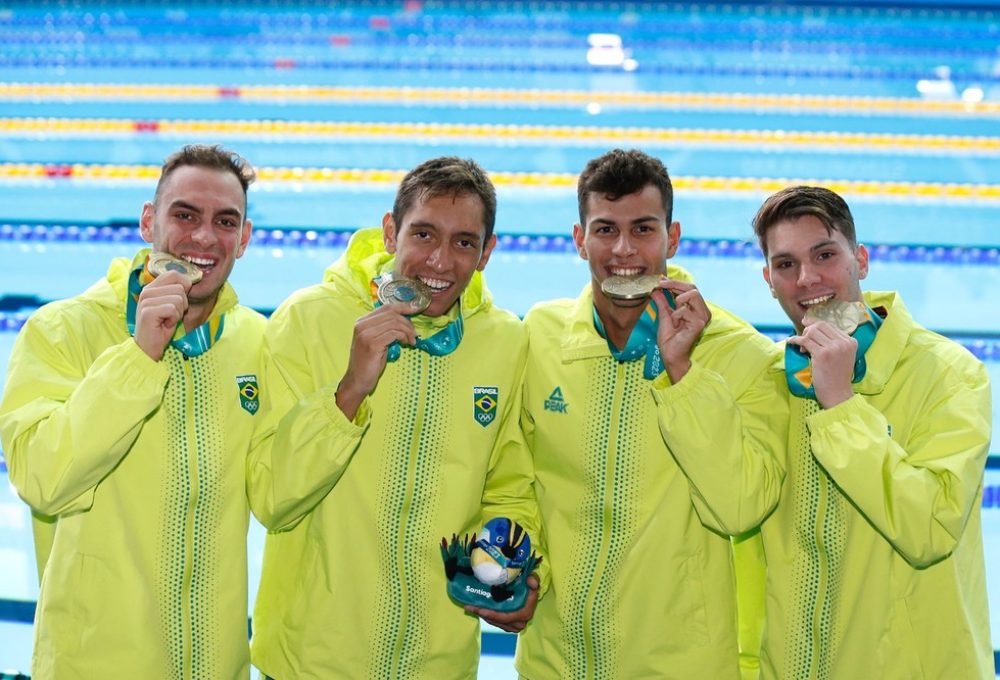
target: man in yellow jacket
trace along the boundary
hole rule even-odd
[[[757,525],[776,501],[782,473],[770,457],[787,425],[786,406],[777,398],[768,372],[775,346],[740,319],[704,301],[685,270],[666,264],[679,248],[680,224],[672,220],[672,183],[662,162],[641,152],[615,150],[589,162],[578,181],[580,221],[572,231],[580,256],[589,263],[591,278],[576,300],[556,300],[535,306],[525,318],[530,340],[521,419],[532,452],[550,567],[550,587],[518,642],[516,665],[527,680],[621,678],[739,678],[735,599],[729,536]],[[650,276],[655,289],[623,298],[612,282],[637,284]]]
[[[255,608],[252,653],[255,666],[276,680],[384,678],[475,678],[479,659],[480,621],[448,598],[439,547],[442,537],[476,531],[489,517],[504,516],[521,522],[538,541],[530,459],[521,443],[517,420],[520,384],[527,346],[523,324],[513,315],[494,306],[481,274],[494,247],[495,190],[483,170],[473,162],[448,157],[429,160],[406,174],[381,228],[356,231],[342,257],[328,269],[323,283],[295,293],[272,315],[267,332],[270,384],[278,410],[289,408],[274,437],[274,448],[290,452],[296,464],[283,472],[269,472],[280,491],[263,523],[269,527],[260,589]],[[429,289],[428,306],[419,314],[405,301],[379,300],[377,287],[401,276]],[[510,630],[519,630],[534,609],[534,591],[523,610],[490,618]]]
[[[139,228],[155,254],[168,253],[181,260],[161,275],[153,279],[149,249],[112,262],[106,277],[77,297],[44,306],[30,318],[15,341],[0,413],[0,429],[12,484],[34,511],[49,518],[42,533],[52,539],[50,554],[40,545],[41,591],[36,614],[32,677],[41,679],[104,678],[172,680],[178,678],[247,678],[250,671],[246,630],[248,497],[246,491],[247,455],[260,420],[258,394],[264,318],[239,304],[227,278],[250,240],[251,222],[246,217],[246,190],[255,171],[241,157],[219,148],[195,145],[183,148],[165,161],[154,199],[143,207]]]
[[[761,526],[766,576],[761,678],[863,678],[935,678],[992,679],[994,675],[980,518],[984,471],[991,433],[990,384],[985,366],[957,344],[920,326],[911,318],[898,292],[861,292],[860,282],[868,273],[868,251],[857,243],[853,218],[843,198],[820,187],[792,187],[767,198],[753,224],[766,259],[764,278],[796,329],[773,372],[782,376],[782,395],[790,404],[791,420],[784,464],[788,474],[777,509]],[[857,328],[841,327],[825,310],[858,306]],[[759,590],[763,583],[740,581],[741,589]]]

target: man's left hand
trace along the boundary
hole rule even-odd
[[[852,381],[858,344],[856,340],[839,329],[824,321],[809,320],[800,334],[789,338],[788,342],[799,346],[811,356],[812,380],[818,402],[826,409],[830,408],[853,397]]]
[[[537,575],[533,573],[525,580],[529,589],[525,605],[519,610],[512,612],[498,612],[494,610],[469,606],[464,607],[466,611],[477,615],[488,623],[507,632],[516,633],[522,632],[533,616],[537,604],[539,583]]]
[[[711,313],[699,290],[692,284],[663,277],[660,288],[653,292],[652,298],[657,307],[659,318],[657,341],[665,368],[672,382],[677,384],[686,374],[691,367],[690,356],[696,342],[711,319]],[[668,290],[673,294],[676,306],[671,310],[662,289]]]

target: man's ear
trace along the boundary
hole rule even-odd
[[[140,233],[144,241],[151,244],[154,242],[154,225],[155,207],[153,202],[146,201],[143,206],[140,218]]]
[[[588,261],[588,255],[586,249],[584,235],[585,237],[585,228],[580,224],[578,223],[573,225],[573,240],[577,248],[579,256],[583,259]]]
[[[863,244],[859,244],[857,247],[856,257],[859,265],[859,280],[862,280],[866,278],[869,270],[869,253],[867,249]]]
[[[770,290],[772,297],[777,298],[776,293],[771,283],[770,271],[768,266],[764,265],[762,268],[763,277],[767,284]]]
[[[671,258],[675,255],[678,248],[681,235],[681,226],[679,221],[674,221],[667,227],[668,237],[668,246],[667,259]]]
[[[396,251],[396,226],[391,212],[386,212],[383,217],[382,221],[383,235],[383,239],[386,252],[394,255]]]
[[[496,234],[492,234],[490,238],[483,250],[480,260],[477,266],[477,271],[482,271],[484,270],[495,247],[497,242]]]

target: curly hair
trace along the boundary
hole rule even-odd
[[[605,195],[612,201],[624,196],[641,191],[647,185],[656,186],[660,191],[667,223],[671,223],[673,196],[672,184],[667,169],[660,160],[636,149],[628,150],[615,149],[589,161],[579,176],[577,188],[580,223],[586,225],[587,205],[590,195],[595,194]]]

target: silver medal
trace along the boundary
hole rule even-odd
[[[416,313],[422,312],[430,305],[432,298],[432,290],[420,280],[403,277],[396,277],[384,281],[379,284],[377,291],[378,299],[384,304],[406,304]]]

